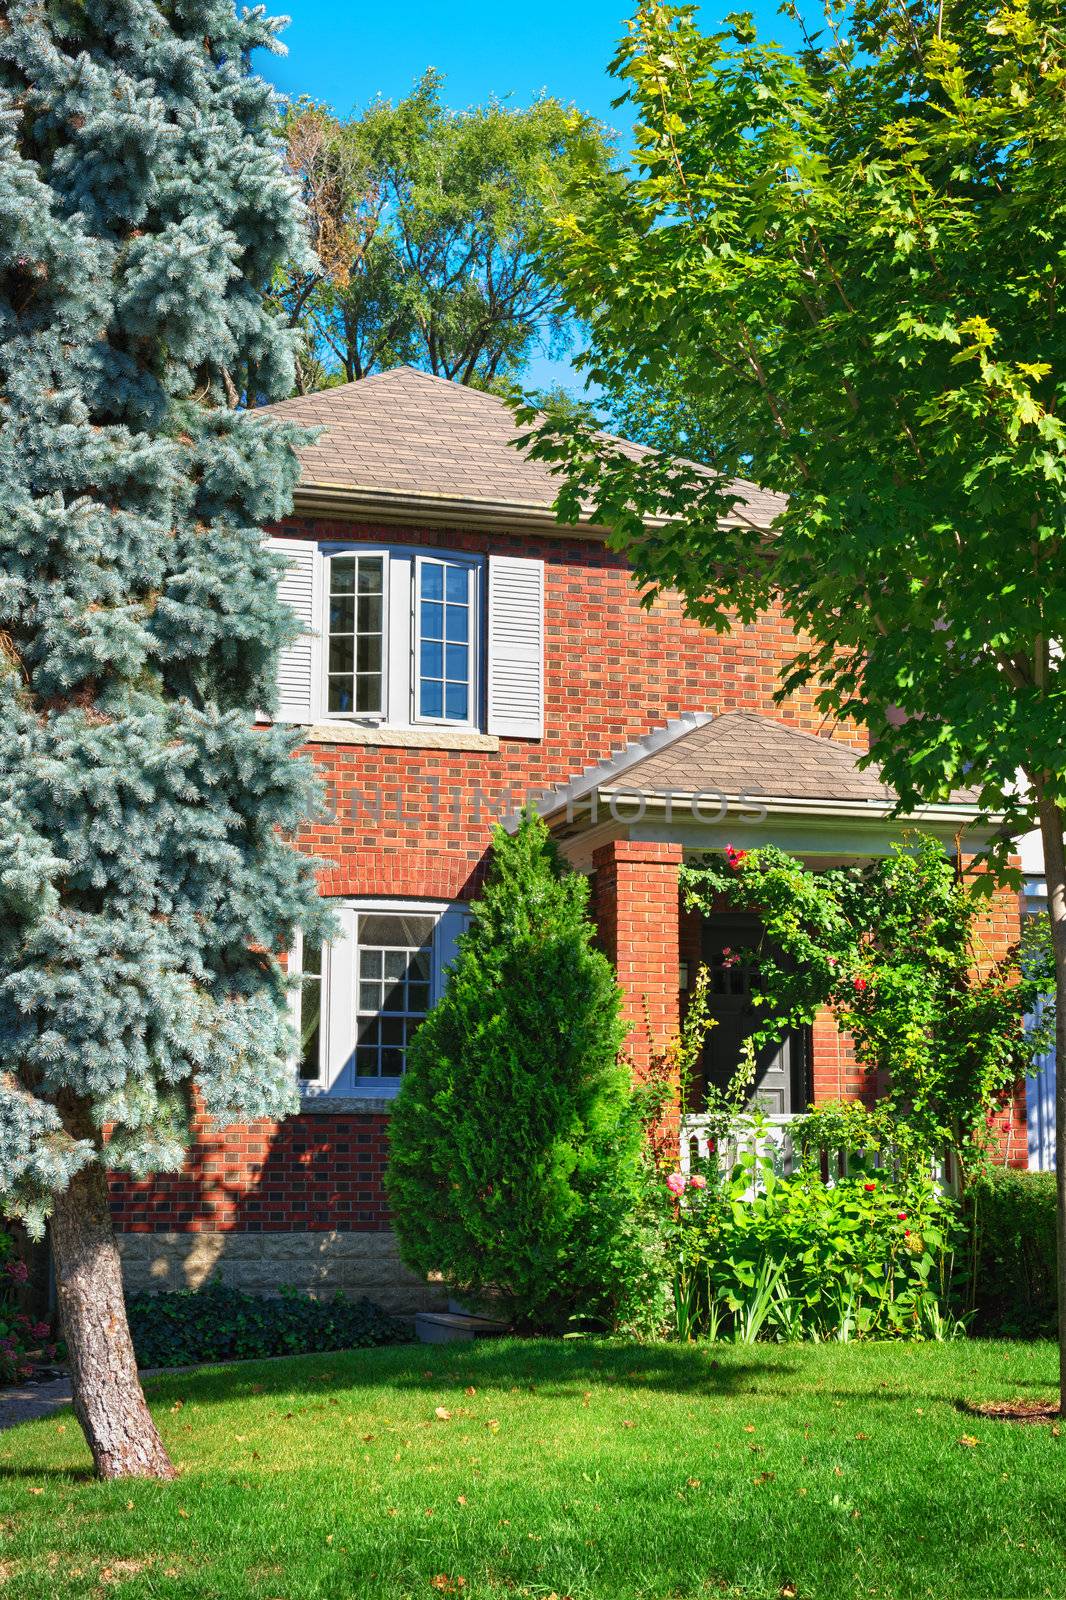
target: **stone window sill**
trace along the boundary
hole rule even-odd
[[[347,1096],[324,1094],[302,1096],[299,1115],[375,1114],[390,1114],[394,1103],[392,1097],[362,1096]]]
[[[363,727],[341,722],[324,722],[311,725],[304,736],[304,742],[312,744],[327,744],[395,748],[497,752],[500,746],[500,737],[467,730],[450,730],[442,728],[403,728]]]

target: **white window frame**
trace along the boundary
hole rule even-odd
[[[290,997],[290,1015],[296,1035],[296,1053],[293,1063],[293,1069],[301,1092],[308,1095],[320,1092],[326,1076],[325,1069],[326,1045],[329,1035],[327,1012],[328,1008],[328,969],[330,945],[326,941],[320,946],[319,995],[318,1076],[313,1079],[300,1077],[303,980],[303,956],[305,937],[302,929],[297,929],[295,942],[288,961],[288,974],[293,981]]]
[[[367,726],[378,726],[389,722],[392,664],[390,651],[391,635],[391,562],[389,549],[374,546],[356,545],[341,547],[322,547],[321,605],[322,609],[321,647],[315,686],[323,720]],[[360,558],[382,559],[382,661],[381,710],[341,712],[328,709],[330,681],[329,658],[331,637],[330,624],[330,604],[332,592],[332,570],[334,560],[355,557],[357,564]],[[357,651],[353,661],[353,687],[356,673]]]
[[[299,1079],[299,1054],[293,1058],[292,1069],[304,1101],[323,1097],[391,1100],[398,1093],[403,1077],[359,1077],[354,1068],[360,1011],[358,1003],[359,968],[358,917],[365,914],[432,916],[435,920],[432,943],[429,1007],[437,1004],[446,983],[446,967],[458,932],[467,924],[465,904],[427,900],[363,897],[329,900],[340,924],[340,937],[323,944],[321,961],[319,1071],[318,1080]],[[289,973],[293,980],[290,996],[291,1015],[299,1038],[303,935],[299,933],[289,960]]]
[[[481,612],[483,585],[481,581],[482,562],[475,558],[435,550],[416,553],[414,565],[412,593],[411,718],[413,724],[475,731],[481,724],[481,690],[479,668],[483,627]],[[467,577],[468,638],[466,647],[468,682],[468,713],[465,719],[431,716],[422,712],[419,705],[421,682],[421,613],[423,578],[427,568],[436,567],[465,569]],[[447,640],[441,644],[446,663]]]
[[[475,733],[484,727],[483,657],[487,644],[485,557],[408,545],[332,541],[320,542],[316,596],[316,635],[312,663],[313,722],[370,728],[414,729],[421,726]],[[356,555],[383,557],[383,712],[333,712],[328,709],[330,565],[334,558]],[[471,628],[468,642],[470,681],[469,715],[466,720],[422,717],[417,712],[420,658],[419,618],[420,572],[423,561],[467,568]]]

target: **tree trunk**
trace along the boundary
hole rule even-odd
[[[1056,1277],[1058,1312],[1060,1387],[1060,1414],[1066,1417],[1066,849],[1064,845],[1063,815],[1059,806],[1038,789],[1040,822],[1055,965],[1056,1034],[1055,1103],[1056,1126],[1057,1252]]]
[[[63,1337],[69,1353],[75,1413],[84,1431],[99,1478],[146,1477],[170,1479],[176,1475],[146,1404],[139,1381],[123,1296],[120,1261],[111,1223],[105,1170],[95,1161],[74,1177],[66,1191],[57,1196],[50,1226]]]

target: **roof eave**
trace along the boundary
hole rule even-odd
[[[298,514],[335,516],[357,521],[448,526],[504,532],[518,530],[546,535],[561,535],[605,541],[610,530],[588,518],[572,524],[558,520],[552,508],[540,503],[418,493],[354,484],[302,481],[294,491],[294,512]],[[648,517],[645,522],[648,527],[664,527],[669,519]],[[724,525],[744,519],[726,518]]]
[[[657,814],[679,806],[690,807],[694,821],[711,820],[700,816],[699,803],[710,806],[712,798],[720,814],[724,804],[726,816],[751,820],[754,812],[762,808],[766,814],[849,820],[892,821],[902,824],[937,823],[982,824],[992,829],[1006,820],[998,815],[984,815],[980,807],[964,803],[929,804],[906,813],[898,813],[890,801],[776,796],[756,794],[733,795],[712,791],[643,792],[638,788],[612,785],[596,788],[595,795],[609,805],[613,800],[617,809],[623,810],[625,801],[640,802],[644,808]],[[590,791],[580,802],[583,809],[593,797]],[[549,818],[563,808],[559,806],[544,814]],[[725,820],[723,815],[714,821]]]

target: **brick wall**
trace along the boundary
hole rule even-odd
[[[754,710],[864,748],[864,732],[844,724],[829,729],[807,694],[780,708],[772,702],[780,668],[796,642],[777,613],[720,638],[683,619],[675,597],[644,611],[624,560],[596,541],[572,538],[520,538],[450,530],[378,528],[334,521],[293,519],[276,530],[288,537],[414,544],[480,554],[496,551],[545,560],[545,737],[540,741],[502,740],[497,753],[314,743],[307,750],[326,785],[332,818],[307,831],[301,846],[326,862],[319,881],[325,895],[383,894],[438,899],[467,898],[475,891],[484,869],[494,806],[558,784],[685,711]],[[381,1185],[388,1114],[337,1113],[221,1131],[203,1123],[184,1172],[140,1184],[116,1177],[112,1193],[117,1226],[128,1234],[299,1232],[383,1234],[389,1224]],[[686,955],[693,972],[699,953],[691,921],[682,924],[679,944],[674,847],[629,846],[597,862],[600,905],[606,906],[608,878],[623,875],[624,919],[603,928],[604,945],[620,962],[637,1028],[631,1046],[638,1062],[652,1046],[640,1037],[647,994],[655,1034],[662,1040],[678,1025],[678,956]],[[815,1026],[815,1083],[818,1096],[862,1090],[836,1031],[820,1022]]]

